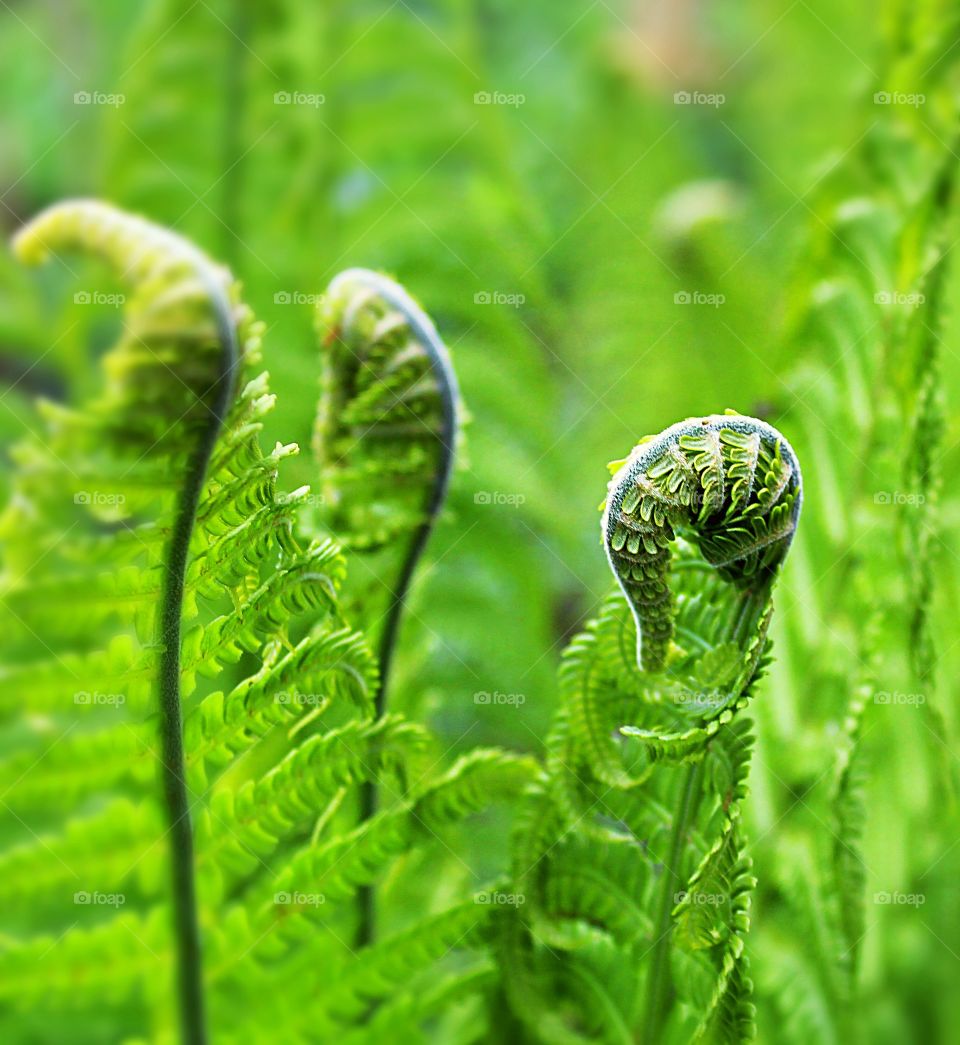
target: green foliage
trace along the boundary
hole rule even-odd
[[[771,587],[796,529],[801,499],[800,465],[782,436],[763,422],[731,414],[688,420],[640,442],[625,462],[615,462],[602,524],[605,549],[621,591],[607,598],[599,617],[568,649],[561,674],[562,706],[550,737],[546,775],[532,793],[515,845],[515,892],[525,897],[522,917],[505,929],[503,941],[507,993],[518,1015],[539,1041],[701,1040],[739,1041],[749,1036],[753,1020],[744,946],[754,881],[739,827],[753,740],[749,722],[740,714],[764,665]]]
[[[196,916],[204,946],[203,989],[217,1033],[266,1036],[276,1017],[270,1005],[239,1011],[232,1000],[237,986],[257,997],[301,968],[310,941],[310,962],[351,968],[331,996],[311,988],[284,1003],[291,1035],[321,1026],[342,1035],[409,976],[446,957],[486,914],[467,887],[467,900],[422,922],[406,923],[356,958],[348,943],[358,890],[378,883],[417,849],[436,849],[450,825],[520,791],[536,767],[521,756],[480,748],[445,771],[429,732],[396,716],[377,715],[378,665],[362,634],[350,628],[339,600],[346,564],[330,537],[306,539],[297,515],[309,491],[281,492],[277,475],[295,444],[262,453],[258,439],[273,401],[265,374],[254,376],[261,332],[228,275],[178,237],[98,202],[68,202],[41,215],[18,236],[17,251],[26,262],[86,250],[100,255],[123,279],[129,293],[117,342],[99,361],[100,386],[72,405],[42,408],[43,433],[19,446],[13,493],[3,517],[6,713],[19,744],[3,767],[10,816],[41,812],[49,826],[0,853],[7,899],[20,901],[14,933],[2,945],[3,1006],[31,1016],[42,1002],[48,1028],[65,1027],[79,1014],[111,1006],[113,1033],[134,1034],[147,1025],[155,1041],[172,1035],[171,983],[188,961],[179,916],[172,934],[166,909],[184,901],[164,867],[183,865],[196,889]],[[162,576],[174,554],[179,492],[221,381],[222,340],[211,309],[213,280],[232,301],[229,321],[243,350],[228,387],[237,389],[216,440],[195,512],[178,615],[185,627],[175,699],[182,700],[184,758],[176,776],[188,796],[194,858],[175,839],[180,815],[156,777],[169,763],[158,751],[157,705],[164,700],[164,612],[171,596]],[[378,815],[354,827],[358,790],[373,781],[386,798]],[[42,959],[56,942],[56,959],[32,985],[14,971]],[[394,337],[388,346],[408,358],[395,361],[406,377],[420,364]],[[357,387],[351,375],[327,378],[328,395]],[[368,292],[363,308],[385,313],[389,299]],[[25,759],[40,763],[50,754],[46,770],[24,773]],[[424,482],[438,469],[437,460],[419,465]],[[31,717],[43,713],[46,727],[29,730]],[[377,477],[375,450],[367,474]]]
[[[954,9],[933,3],[896,9],[886,26],[886,51],[875,89],[923,92],[923,107],[870,105],[863,136],[817,189],[809,259],[796,278],[787,341],[797,361],[788,380],[787,422],[809,478],[809,510],[794,553],[801,584],[782,612],[777,640],[784,670],[777,672],[778,707],[761,716],[760,733],[766,756],[755,785],[768,795],[767,809],[754,820],[762,838],[777,823],[777,837],[758,849],[757,994],[761,1028],[775,1042],[879,1040],[916,1034],[911,1018],[882,1003],[883,998],[928,995],[943,966],[931,954],[926,976],[902,955],[907,925],[930,937],[937,951],[945,940],[927,903],[939,902],[942,848],[925,833],[925,803],[936,803],[941,831],[953,831],[957,774],[946,753],[945,691],[938,680],[933,573],[941,538],[938,507],[944,446],[940,349],[946,306],[947,260],[955,229],[957,63],[950,52],[957,21]],[[934,1002],[928,1015],[943,1036],[947,1014]]]
[[[404,3],[81,2],[0,6],[0,221],[5,237],[53,201],[85,194],[147,216],[229,263],[232,276],[150,227],[137,228],[146,283],[127,288],[75,250],[32,272],[0,253],[0,560],[0,904],[0,1035],[13,1042],[173,1040],[178,985],[157,682],[176,648],[208,1023],[214,1040],[617,1041],[658,1037],[775,1042],[948,1042],[957,1039],[958,853],[955,614],[960,370],[956,316],[957,10],[946,0],[688,5],[427,0]],[[655,579],[660,608],[613,593],[592,524],[601,463],[678,418],[706,414],[728,401],[785,432],[805,470],[805,512],[777,588],[776,611],[735,641],[726,632],[744,590],[717,575],[692,515],[662,521],[671,567]],[[444,376],[409,323],[377,345],[377,383],[438,382],[418,402],[428,423],[393,441],[380,422],[398,403],[340,397],[374,428],[317,430],[317,391],[326,403],[392,305],[351,279],[315,310],[304,305],[346,264],[396,274],[429,308],[452,351],[473,423],[450,480],[448,510],[432,520]],[[174,530],[195,507],[176,645],[161,640]],[[665,656],[655,675],[637,669],[637,608]],[[668,902],[663,860],[683,809],[691,815]],[[199,497],[184,495],[215,427],[221,428]],[[708,478],[719,457],[693,445],[682,454]],[[744,447],[727,446],[727,476],[749,469]],[[349,341],[330,322],[360,299]],[[720,92],[717,106],[674,102],[692,91]],[[117,104],[75,102],[93,89],[116,93]],[[428,522],[434,536],[416,574],[417,542]],[[366,910],[377,945],[356,947]],[[232,331],[242,365],[226,375]],[[126,901],[76,903],[78,891]],[[415,366],[388,370],[406,347]],[[369,466],[385,481],[353,482]]]
[[[0,853],[8,895],[26,901],[23,926],[1,955],[10,969],[42,952],[52,932],[67,936],[44,1004],[67,1019],[110,998],[120,1024],[149,1020],[157,1038],[173,1033],[160,984],[179,982],[184,1038],[202,1041],[205,1005],[218,1032],[274,1026],[272,1005],[242,1012],[229,1000],[238,986],[256,993],[294,976],[309,956],[337,970],[332,991],[284,992],[289,1032],[374,1034],[389,1018],[416,1024],[450,999],[443,988],[424,1006],[395,997],[402,983],[451,974],[451,990],[492,990],[495,955],[515,1017],[541,1040],[620,1040],[641,1026],[649,1036],[742,1038],[752,1023],[743,947],[753,881],[738,830],[751,744],[749,724],[738,715],[763,664],[772,583],[792,537],[800,505],[799,466],[784,439],[765,423],[730,415],[688,421],[639,446],[612,480],[603,529],[609,561],[626,595],[610,596],[597,623],[571,645],[560,680],[565,703],[550,740],[545,775],[529,758],[478,748],[438,774],[429,732],[377,705],[392,647],[374,658],[340,605],[345,561],[330,537],[303,538],[308,491],[278,492],[278,472],[293,444],[262,454],[258,434],[272,404],[264,374],[250,379],[261,333],[230,279],[184,241],[100,203],[75,202],[52,208],[24,230],[16,246],[25,261],[68,250],[96,250],[130,281],[132,292],[117,345],[101,359],[104,390],[73,407],[47,411],[47,439],[25,443],[5,524],[12,538],[7,598],[12,681],[53,674],[41,706],[71,734],[70,710],[52,701],[64,679],[35,656],[37,645],[63,656],[94,721],[69,743],[76,814],[61,825],[50,787],[23,796],[52,819],[48,836]],[[448,359],[430,323],[396,285],[364,272],[335,280],[322,313],[331,330],[317,436],[326,511],[349,543],[365,554],[410,540],[391,607],[394,613],[442,501],[455,439],[455,387]],[[396,866],[496,799],[514,799],[529,783],[509,883],[385,934],[373,919],[372,890]],[[164,581],[184,516],[181,476],[205,445],[209,456],[189,518],[181,590]],[[216,280],[229,297],[239,373],[225,372]],[[70,875],[90,880],[73,902],[100,917],[63,926]],[[37,997],[14,975],[5,1001],[30,1014]],[[210,404],[225,378],[238,389],[221,420]],[[656,569],[654,599],[633,571],[644,553]],[[111,959],[85,976],[82,996],[73,989],[83,961],[96,953]],[[166,740],[168,699],[173,699],[175,738],[174,764]],[[464,948],[477,953],[468,975],[449,958]],[[180,651],[171,692],[165,670],[171,641]],[[677,581],[667,584],[672,542],[677,541]],[[50,559],[50,572],[35,573],[30,555]],[[113,753],[108,773],[96,766],[105,748]],[[154,959],[132,955],[130,937]],[[81,613],[50,613],[68,602]]]

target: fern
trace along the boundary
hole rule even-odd
[[[429,1014],[448,994],[411,1010],[391,998],[398,983],[422,974],[460,945],[478,952],[479,964],[450,984],[490,985],[485,949],[500,951],[517,1016],[536,1023],[553,990],[570,993],[569,1012],[551,1018],[543,1037],[625,1037],[633,1026],[738,1037],[750,1020],[742,952],[751,880],[737,831],[751,736],[740,712],[763,663],[771,586],[796,525],[800,472],[790,447],[767,425],[733,416],[690,422],[642,444],[614,477],[604,524],[606,550],[624,593],[610,597],[597,624],[571,648],[562,677],[565,707],[520,832],[511,891],[494,888],[492,904],[465,903],[373,940],[371,889],[389,867],[495,797],[514,795],[537,774],[533,762],[503,752],[477,750],[443,775],[427,762],[430,734],[377,706],[406,589],[449,478],[457,402],[448,360],[427,320],[392,283],[354,272],[335,282],[322,315],[333,331],[318,426],[324,497],[335,530],[360,554],[386,552],[398,574],[377,659],[348,623],[339,593],[346,576],[337,546],[321,534],[303,544],[305,491],[279,494],[276,474],[293,445],[263,455],[256,440],[271,401],[264,376],[248,379],[260,333],[224,272],[210,318],[210,264],[176,238],[96,203],[56,207],[21,234],[21,255],[93,245],[137,279],[124,333],[103,364],[106,390],[90,402],[48,411],[48,443],[28,442],[4,524],[12,535],[7,604],[24,627],[13,634],[11,678],[48,678],[51,698],[68,672],[88,687],[98,725],[66,739],[81,814],[38,846],[107,881],[116,868],[96,859],[98,839],[119,841],[138,873],[118,872],[125,893],[99,893],[126,908],[118,917],[71,926],[57,952],[58,981],[44,986],[52,1011],[83,1009],[107,991],[134,1025],[148,1011],[161,1038],[169,1032],[157,1002],[167,977],[178,976],[183,1039],[203,1041],[207,1000],[214,1025],[232,1034],[231,993],[290,981],[302,960],[296,945],[327,924],[333,937],[320,947],[336,972],[334,990],[318,994],[284,993],[296,1013],[284,1025],[339,1033]],[[36,874],[44,863],[37,845],[23,844],[2,856],[12,894],[30,898],[33,917],[1,956],[9,970],[50,946],[44,927],[56,931],[62,877]],[[65,507],[49,477],[76,471],[96,492]],[[162,808],[150,784],[154,728],[173,734],[158,758],[168,780]],[[164,889],[157,839],[160,807],[167,818],[172,885]],[[98,953],[112,959],[89,974],[82,999],[70,991],[82,963]],[[238,395],[220,402],[225,362],[241,370]],[[29,552],[39,545],[51,561],[49,571],[29,578]],[[36,996],[13,976],[8,999],[29,1010]],[[352,923],[361,951],[349,964],[339,931]],[[179,384],[183,418],[167,418],[167,389]],[[370,480],[382,474],[410,481],[387,487],[392,504]],[[34,789],[23,797],[52,813],[49,791]],[[86,604],[80,615],[49,612],[68,599]],[[668,583],[669,546],[677,538],[676,585]],[[105,772],[96,764],[105,749],[124,754]],[[55,651],[52,666],[37,659],[34,640]],[[636,656],[625,641],[632,614],[638,628]],[[351,794],[360,790],[359,821],[353,827]],[[168,896],[175,915],[172,937],[165,930]]]
[[[319,317],[321,338],[327,353],[314,439],[320,464],[326,522],[344,545],[370,553],[382,550],[387,562],[368,566],[371,582],[363,586],[354,605],[378,636],[379,689],[375,713],[385,713],[391,664],[407,592],[447,494],[459,426],[456,379],[447,352],[431,321],[398,284],[366,270],[348,270],[332,283]],[[371,890],[366,886],[360,895],[361,919],[357,936],[358,946],[366,946],[373,939],[375,915]],[[377,785],[371,779],[361,792],[361,818],[373,817],[378,807]],[[378,621],[382,599],[373,587],[386,589],[389,598],[382,622]]]
[[[107,1004],[114,1032],[171,1038],[169,990],[177,980],[182,1041],[205,1041],[207,1024],[228,1039],[266,1033],[277,1019],[271,1008],[237,1010],[236,992],[260,994],[300,976],[302,940],[312,940],[311,961],[342,969],[333,992],[287,991],[284,1026],[300,1037],[321,1027],[360,1036],[395,984],[474,940],[487,913],[466,882],[462,904],[405,925],[354,955],[344,939],[358,929],[358,902],[416,850],[433,850],[453,824],[522,789],[536,770],[530,759],[480,748],[445,770],[429,730],[377,708],[386,662],[350,624],[341,593],[347,575],[340,547],[309,518],[309,491],[278,489],[279,469],[298,448],[291,444],[263,453],[258,438],[274,399],[257,367],[261,332],[228,273],[178,237],[104,204],[79,201],[57,205],[22,230],[15,247],[26,262],[78,251],[102,256],[130,288],[119,339],[100,361],[100,384],[69,406],[40,406],[43,429],[18,447],[13,493],[3,516],[6,732],[17,743],[1,764],[12,825],[41,815],[45,832],[12,840],[0,854],[6,896],[24,904],[0,951],[3,1003],[29,1016],[43,1007],[48,1031]],[[375,477],[400,460],[380,436],[394,430],[398,396],[421,421],[436,415],[448,450],[456,437],[452,373],[444,356],[444,387],[430,386],[431,372],[391,312],[401,291],[381,277],[364,276],[363,302],[353,300],[358,277],[350,273],[334,285],[324,311],[349,339],[354,318],[373,321],[376,372],[361,406],[344,405],[339,416],[376,431],[357,447],[320,439],[319,449]],[[402,592],[442,500],[451,455],[431,456],[437,436],[417,430],[408,444],[412,544]],[[336,501],[376,543],[375,502],[361,507],[352,494]],[[326,374],[325,403],[359,391],[354,376],[334,367]],[[354,478],[322,456],[324,489]],[[437,344],[427,317],[413,311],[413,336]],[[425,1020],[443,992],[402,1017]],[[377,812],[361,801],[369,786],[386,798]],[[17,971],[38,960],[44,975],[28,982]],[[412,510],[425,486],[430,494],[425,511]],[[372,397],[378,387],[392,397],[384,409]],[[479,992],[485,978],[454,980]]]
[[[561,4],[319,5],[152,0],[140,10],[109,3],[86,12],[82,35],[49,4],[1,12],[6,76],[4,198],[8,227],[62,194],[98,194],[188,235],[227,261],[268,331],[269,387],[249,338],[214,458],[235,463],[243,483],[220,482],[211,461],[185,573],[179,676],[208,1027],[213,1040],[645,1040],[652,995],[662,997],[660,1039],[741,1039],[755,1018],[762,1042],[949,1039],[957,1022],[952,953],[960,953],[952,693],[956,510],[948,480],[956,460],[955,391],[957,10],[941,0],[849,10],[813,0],[773,27],[764,7],[713,22],[598,5],[574,20]],[[38,276],[0,257],[0,440],[11,466],[2,471],[0,806],[0,1034],[15,1041],[173,1040],[177,970],[157,713],[163,595],[182,484],[212,415],[189,405],[214,402],[226,338],[200,279],[165,330],[204,331],[202,351],[147,338],[190,388],[165,371],[129,380],[130,408],[106,401],[120,314],[70,303],[76,289],[102,285],[77,252]],[[629,404],[645,402],[654,426],[703,410],[732,397],[788,434],[805,469],[805,509],[768,631],[764,612],[749,659],[727,631],[745,591],[711,569],[691,511],[637,546],[653,576],[603,599],[604,559],[585,537],[595,463],[636,432]],[[287,305],[292,292],[311,294],[352,255],[378,270],[410,274],[452,348],[475,422],[449,491],[455,525],[435,524],[434,567],[405,589],[401,642],[384,646],[386,615],[438,475],[440,400],[431,391],[429,425],[384,453],[375,425],[357,445],[336,422],[319,431],[313,385],[319,356],[325,401],[337,389],[335,319],[363,287],[343,279],[317,312]],[[690,769],[701,796],[667,912],[662,868]],[[77,85],[123,91],[125,105],[73,107],[61,89],[67,66]],[[671,105],[674,87],[712,85],[729,96],[717,110]],[[480,709],[463,694],[495,687],[526,691],[523,709]],[[683,452],[700,463],[714,505],[723,469],[714,445]],[[723,308],[674,307],[672,295],[695,288],[724,295]],[[470,748],[480,742],[539,751],[546,736],[545,763]],[[524,90],[524,105],[473,105],[475,93]],[[323,91],[324,105],[276,105],[276,91]],[[514,871],[505,877],[503,825],[516,807]],[[715,938],[747,918],[753,922],[742,953]],[[555,719],[552,656],[590,619],[562,660]],[[920,910],[876,901],[893,891],[922,894]],[[477,305],[493,289],[526,300],[519,308]],[[74,892],[124,897],[123,906],[71,903]],[[647,949],[667,916],[666,962]],[[724,492],[750,469],[728,461]],[[510,509],[483,503],[490,490],[511,494]],[[223,277],[239,329],[238,287]],[[383,482],[352,482],[367,464]],[[833,150],[811,171],[811,148]],[[663,82],[666,64],[691,82]]]
[[[932,621],[935,590],[932,542],[936,542],[942,413],[939,401],[939,346],[956,197],[956,62],[950,54],[957,13],[936,2],[914,6],[890,4],[878,77],[860,112],[863,137],[818,189],[812,205],[826,218],[811,231],[810,256],[797,276],[785,341],[791,356],[804,359],[788,379],[792,405],[783,410],[813,481],[811,505],[795,554],[802,585],[781,616],[780,714],[760,716],[760,735],[768,750],[782,756],[776,771],[761,767],[770,808],[757,825],[763,835],[789,816],[757,856],[763,918],[756,943],[761,1031],[775,1041],[838,1040],[883,1032],[865,1015],[874,999],[903,990],[902,939],[890,911],[869,901],[884,892],[934,892],[932,881],[920,879],[936,856],[928,847],[918,796],[928,789],[943,796],[952,821],[956,772],[944,762],[946,729],[938,701]],[[875,105],[874,91],[923,90],[924,111]],[[916,705],[884,707],[891,694],[921,694]],[[890,780],[911,781],[891,790]]]
[[[793,451],[781,435],[765,423],[730,414],[686,421],[639,443],[626,461],[615,462],[601,528],[608,559],[621,590],[607,599],[597,620],[569,647],[561,674],[563,704],[549,742],[547,772],[531,794],[514,846],[514,888],[527,902],[501,935],[507,992],[515,1009],[536,1039],[547,1041],[603,1040],[743,1040],[752,1023],[744,946],[753,880],[741,837],[740,818],[752,743],[749,722],[741,713],[766,662],[771,589],[795,532],[801,504],[800,469]],[[565,1005],[550,1011],[557,996]]]

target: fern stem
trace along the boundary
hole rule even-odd
[[[683,786],[681,805],[673,825],[669,856],[654,928],[654,948],[650,971],[644,1041],[657,1042],[664,1015],[668,1005],[671,982],[669,970],[669,951],[672,933],[671,918],[682,885],[681,862],[684,844],[691,824],[695,819],[700,797],[705,755],[687,769]],[[763,584],[758,591],[747,591],[741,594],[731,625],[727,630],[728,641],[743,642],[747,634],[753,631],[769,595],[769,584]]]
[[[350,269],[340,274],[330,287],[331,295],[337,283],[354,280],[373,290],[404,316],[413,335],[429,354],[436,374],[442,417],[437,437],[439,452],[434,480],[427,494],[423,520],[414,533],[399,573],[378,645],[378,663],[380,682],[375,704],[376,716],[381,717],[386,712],[393,658],[404,608],[414,574],[438,519],[446,498],[453,467],[458,426],[457,382],[448,353],[431,320],[401,286],[376,272],[363,269]],[[374,889],[366,884],[358,890],[358,925],[355,940],[357,948],[367,946],[374,940],[376,916]],[[360,792],[360,821],[364,822],[376,814],[379,803],[378,784],[372,779],[365,782]]]
[[[680,866],[685,840],[694,816],[700,793],[703,767],[703,758],[686,769],[682,801],[674,822],[654,930],[653,954],[650,966],[647,1008],[642,1041],[652,1043],[659,1040],[658,1034],[667,1005],[671,982],[669,971],[669,951],[672,932],[671,917],[681,883]]]
[[[444,501],[448,470],[446,465],[439,470],[426,520],[417,530],[402,568],[396,589],[392,593],[390,606],[378,646],[378,660],[380,684],[375,703],[377,719],[386,712],[390,674],[403,611],[415,569],[424,551]],[[374,888],[365,884],[358,891],[359,922],[356,937],[357,948],[367,946],[374,940],[376,917]],[[375,779],[365,781],[360,794],[360,821],[366,821],[376,814],[379,803],[379,790]],[[442,438],[445,453],[452,459],[452,435],[448,438],[445,432]],[[445,410],[445,422],[448,416]]]
[[[181,1030],[184,1045],[203,1045],[206,1041],[201,947],[195,887],[193,837],[184,757],[180,679],[181,622],[185,580],[191,537],[208,465],[233,397],[233,377],[240,356],[228,298],[214,274],[201,268],[198,273],[209,293],[222,350],[221,368],[213,387],[216,392],[209,419],[190,458],[179,497],[166,560],[160,619],[159,701],[163,791],[169,826],[173,908]]]
[[[682,852],[689,829],[696,817],[700,798],[705,755],[687,769],[683,786],[681,804],[673,826],[669,856],[654,928],[654,948],[650,971],[644,1041],[654,1042],[658,1040],[662,1022],[669,1003],[671,980],[669,968],[669,951],[672,933],[671,918],[682,885],[681,870]],[[749,589],[741,593],[730,624],[726,631],[726,640],[742,644],[756,628],[770,594],[770,582],[761,583],[754,591]]]

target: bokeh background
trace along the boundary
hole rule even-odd
[[[776,423],[799,449],[807,472],[807,536],[783,580],[775,639],[781,658],[756,699],[759,738],[750,813],[760,888],[753,937],[762,1038],[837,1041],[851,1029],[834,1018],[835,986],[822,966],[816,909],[836,835],[832,796],[850,699],[866,691],[871,730],[864,868],[867,911],[857,1024],[866,1041],[957,1040],[960,910],[955,886],[960,848],[955,805],[956,599],[957,334],[948,309],[924,322],[937,331],[945,422],[935,460],[944,496],[926,491],[924,566],[936,579],[922,638],[940,651],[936,667],[910,661],[916,560],[883,493],[911,492],[891,429],[909,415],[908,393],[877,413],[870,392],[897,371],[882,367],[896,347],[889,322],[859,317],[851,357],[817,329],[798,335],[795,323],[819,278],[865,258],[836,232],[837,206],[869,183],[892,114],[872,101],[891,65],[891,25],[901,8],[816,0],[583,0],[422,0],[319,2],[7,0],[0,4],[0,223],[5,238],[42,207],[65,196],[100,196],[187,235],[243,279],[246,299],[266,325],[264,355],[279,402],[265,440],[299,441],[305,452],[282,475],[289,490],[314,478],[308,447],[319,373],[312,304],[337,270],[357,264],[393,273],[432,313],[452,352],[471,419],[449,507],[414,590],[395,699],[439,728],[452,753],[486,742],[539,752],[554,709],[559,653],[610,587],[597,527],[608,461],[626,455],[638,438],[684,417],[735,408]],[[5,250],[0,256],[0,450],[29,426],[34,396],[62,397],[88,380],[90,351],[109,343],[118,311],[73,301],[76,280],[67,272],[22,273]],[[930,171],[949,154],[950,113],[925,109],[904,117],[928,148]],[[488,823],[463,840],[479,865],[502,859],[502,832]],[[867,621],[880,612],[877,673],[866,671]],[[897,273],[894,249],[864,264]],[[925,900],[897,906],[874,897],[898,892]],[[520,695],[521,700],[478,705],[485,692]],[[916,73],[951,75],[949,56]]]

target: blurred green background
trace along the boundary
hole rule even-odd
[[[760,883],[754,935],[762,1039],[837,1041],[843,1032],[828,1012],[806,1012],[797,1030],[786,1017],[830,984],[819,983],[815,897],[799,919],[785,896],[801,889],[832,844],[831,788],[848,701],[863,680],[865,626],[875,611],[891,610],[879,668],[881,691],[914,693],[906,613],[911,568],[890,513],[872,512],[875,493],[902,488],[901,460],[876,450],[893,415],[865,420],[849,371],[825,335],[798,336],[792,321],[818,277],[830,274],[835,206],[865,184],[875,115],[868,103],[889,66],[889,26],[871,5],[810,0],[595,1],[413,0],[314,3],[164,0],[144,3],[9,1],[0,5],[0,219],[5,237],[46,204],[68,196],[100,196],[187,235],[242,278],[247,300],[267,326],[264,355],[278,399],[267,440],[298,441],[305,450],[281,476],[288,490],[314,478],[308,448],[319,373],[311,303],[338,270],[355,264],[390,271],[426,305],[451,349],[471,419],[448,510],[414,590],[396,696],[399,706],[430,719],[454,752],[488,742],[539,752],[554,708],[555,673],[561,650],[610,587],[595,511],[605,492],[607,461],[626,455],[639,437],[685,417],[736,408],[776,423],[800,450],[807,478],[807,534],[778,591],[777,665],[757,698],[759,741],[750,811]],[[931,629],[942,656],[936,684],[926,678],[923,704],[877,705],[866,848],[867,925],[860,1011],[867,1041],[960,1040],[960,1013],[950,995],[960,969],[960,916],[953,732],[957,499],[949,481],[957,465],[957,333],[946,319],[940,380],[948,411],[937,462],[946,484],[939,522],[927,519],[936,588]],[[4,450],[29,421],[32,396],[84,385],[91,345],[106,345],[117,315],[75,304],[71,272],[20,273],[7,253],[0,258],[0,435]],[[925,905],[882,909],[868,900],[881,890],[924,894]],[[862,351],[880,358],[889,339],[864,324]],[[475,693],[522,693],[524,702],[477,706]],[[477,861],[496,866],[503,852],[474,838]],[[941,145],[940,114],[928,118]]]

